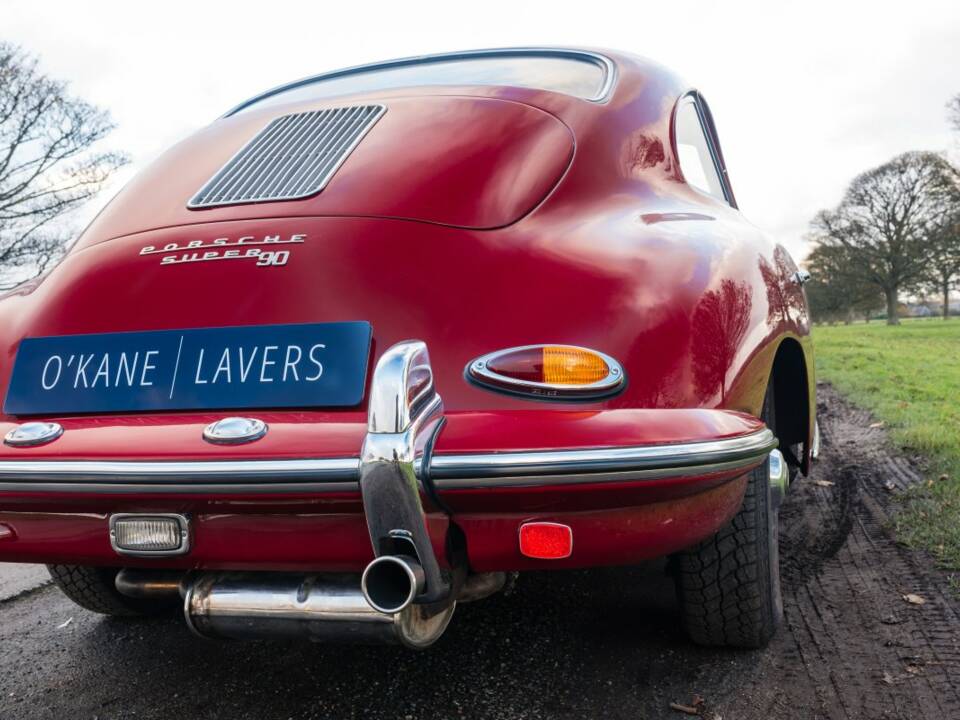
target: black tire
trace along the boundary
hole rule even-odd
[[[774,634],[782,619],[782,607],[778,547],[778,514],[772,507],[768,464],[764,463],[750,474],[742,506],[729,525],[712,537],[675,556],[676,584],[684,629],[691,640],[701,645],[758,648],[765,646]],[[772,388],[765,399],[762,417],[772,429],[774,414]]]
[[[88,610],[105,615],[120,617],[140,617],[161,614],[170,611],[172,607],[170,603],[152,600],[133,599],[122,594],[116,589],[115,580],[120,568],[62,565],[47,565],[48,570],[54,582],[65,595],[76,604]]]

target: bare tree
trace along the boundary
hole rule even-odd
[[[752,305],[752,296],[746,283],[723,279],[719,288],[705,292],[701,297],[694,311],[693,320],[693,335],[697,340],[692,347],[695,389],[702,400],[710,399],[718,389],[723,403],[725,399],[727,374],[733,364],[737,352],[748,327]]]
[[[954,170],[944,158],[931,152],[908,152],[854,178],[837,209],[819,212],[813,222],[813,239],[818,245],[842,251],[846,274],[880,287],[886,299],[888,324],[897,324],[898,295],[903,290],[918,282],[928,273],[934,249],[933,238],[939,234],[955,206],[956,178]]]
[[[62,255],[69,238],[63,221],[66,214],[94,196],[116,169],[128,162],[123,154],[93,148],[114,129],[108,114],[98,108],[68,94],[66,84],[49,78],[39,71],[36,59],[14,45],[0,41],[0,288],[10,286],[41,273]]]
[[[870,316],[884,307],[885,299],[878,286],[865,280],[859,272],[854,271],[855,264],[844,246],[834,247],[818,245],[810,253],[805,264],[811,275],[811,280],[805,287],[812,317],[815,322],[826,322],[831,324],[840,320],[848,324],[858,316],[869,322]]]
[[[928,288],[940,294],[942,298],[942,316],[945,321],[949,316],[949,298],[950,292],[960,279],[960,204],[951,217],[935,234],[931,239],[931,260],[924,284]]]
[[[956,132],[960,132],[960,94],[956,94],[947,104],[948,120]]]

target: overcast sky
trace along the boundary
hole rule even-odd
[[[609,47],[641,54],[673,68],[703,92],[711,106],[740,206],[747,217],[803,258],[806,225],[818,209],[836,204],[852,176],[909,149],[947,150],[958,146],[946,123],[944,104],[960,90],[960,1],[913,0],[898,2],[750,2],[534,1],[356,2],[191,2],[0,0],[0,36],[39,55],[46,73],[69,81],[75,94],[109,109],[118,126],[109,143],[130,153],[134,164],[117,179],[120,184],[172,143],[208,123],[241,100],[283,82],[340,67],[395,57],[469,48],[545,44]]]

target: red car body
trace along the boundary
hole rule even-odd
[[[0,393],[5,393],[19,345],[27,337],[275,324],[368,320],[372,339],[364,400],[353,408],[268,408],[242,411],[265,422],[270,431],[256,442],[224,446],[204,441],[203,430],[231,410],[1,416],[0,436],[27,421],[55,421],[64,431],[55,441],[31,447],[0,446],[0,561],[215,571],[361,572],[376,554],[358,480],[375,365],[389,348],[412,338],[425,343],[444,418],[430,448],[429,469],[418,449],[419,496],[439,567],[451,567],[450,537],[455,534],[470,573],[627,564],[680,551],[718,532],[740,509],[749,473],[765,461],[770,444],[737,461],[665,468],[654,464],[575,466],[576,452],[650,450],[756,437],[768,384],[777,388],[777,431],[781,449],[798,448],[794,464],[809,463],[815,408],[809,320],[797,269],[787,253],[741,217],[732,196],[715,198],[686,183],[677,154],[674,117],[683,98],[697,97],[724,177],[716,132],[701,99],[669,71],[631,56],[602,52],[607,88],[598,100],[530,87],[473,84],[391,88],[249,108],[227,115],[172,148],[132,181],[98,216],[62,261],[43,277],[8,293],[0,302]],[[252,137],[276,116],[363,102],[380,103],[387,110],[319,193],[302,199],[190,208],[189,199]],[[464,368],[488,352],[537,343],[557,343],[594,349],[620,362],[627,380],[618,394],[592,399],[542,399],[499,392],[470,381]],[[190,552],[173,556],[120,557],[112,546],[107,522],[113,513],[172,513],[191,518]],[[340,476],[206,481],[197,463],[301,460],[341,460]],[[274,238],[300,237],[283,266],[260,266],[255,261],[162,263],[161,258],[208,249],[218,239],[266,251]],[[573,549],[565,558],[537,559],[521,553],[518,528],[532,521],[560,524],[572,529]],[[173,481],[157,482],[138,464],[188,463]],[[517,466],[491,470],[503,458]]]

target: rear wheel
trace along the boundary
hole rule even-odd
[[[169,602],[131,598],[122,594],[116,589],[115,580],[120,568],[62,565],[47,565],[49,572],[54,582],[71,601],[88,610],[105,615],[124,617],[132,617],[154,615],[169,611],[173,607]]]
[[[764,646],[774,634],[782,618],[782,609],[778,549],[778,516],[771,490],[768,463],[764,463],[750,474],[742,506],[731,522],[714,536],[678,554],[675,559],[677,592],[685,631],[694,642],[705,645],[757,648]],[[774,409],[772,388],[767,392],[762,417],[773,430]]]

